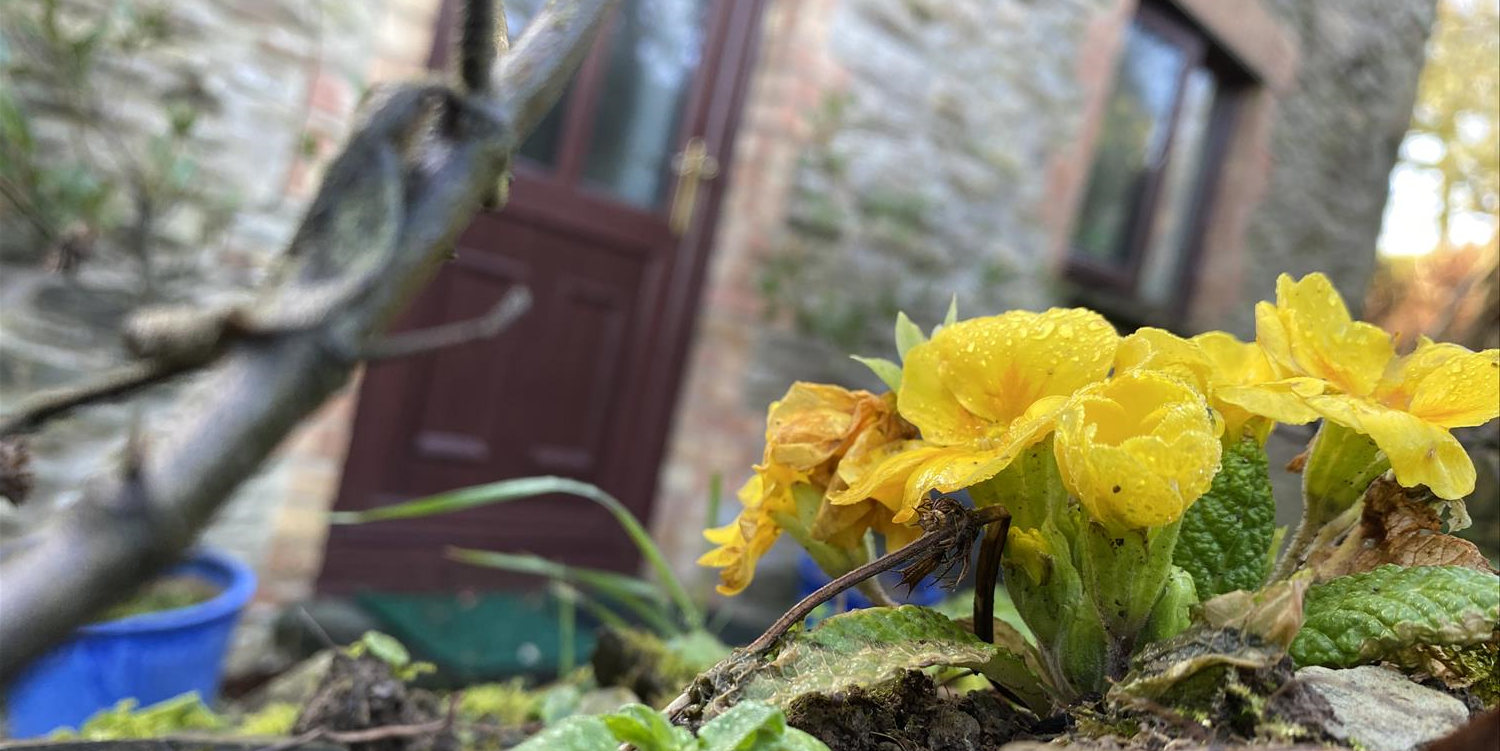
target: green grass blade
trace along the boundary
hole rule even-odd
[[[444,551],[447,558],[464,563],[477,566],[544,577],[573,585],[595,588],[605,592],[619,591],[649,599],[661,597],[658,588],[647,581],[618,572],[561,564],[537,555],[527,553],[517,554],[457,547],[449,547]]]
[[[586,587],[627,609],[642,622],[663,635],[672,635],[680,630],[662,615],[664,597],[657,586],[644,580],[615,572],[561,564],[533,554],[517,554],[450,547],[444,553],[451,559],[474,565],[545,577],[553,581]]]
[[[329,520],[335,524],[351,524],[428,517],[553,493],[564,493],[588,499],[602,506],[612,514],[642,554],[669,592],[681,618],[690,630],[701,628],[703,623],[702,612],[673,572],[659,549],[636,517],[616,498],[594,485],[562,477],[544,476],[508,480],[451,491],[388,506],[356,512],[333,512]]]

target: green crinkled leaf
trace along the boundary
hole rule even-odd
[[[603,719],[595,716],[584,715],[569,717],[544,729],[516,747],[513,751],[614,751],[619,744]]]
[[[851,354],[851,358],[866,366],[893,392],[899,391],[902,379],[902,369],[900,365],[887,359],[874,357],[865,357]]]
[[[1275,502],[1272,495],[1266,453],[1254,439],[1246,439],[1224,452],[1221,468],[1208,492],[1194,503],[1184,516],[1173,562],[1191,575],[1199,598],[1205,600],[1229,591],[1259,589],[1267,571],[1267,551],[1274,535]]]
[[[1308,589],[1305,600],[1305,623],[1290,646],[1291,657],[1299,664],[1344,667],[1378,660],[1415,645],[1469,645],[1488,638],[1500,616],[1500,576],[1462,567],[1402,567],[1388,564],[1366,572],[1340,577]]]
[[[896,608],[870,608],[830,617],[811,630],[787,638],[774,656],[765,656],[752,663],[723,664],[707,677],[716,684],[715,697],[704,716],[713,716],[744,700],[758,700],[781,706],[806,693],[833,693],[858,685],[874,685],[898,676],[902,671],[938,665],[980,667],[996,656],[997,647],[983,642],[954,621],[931,609],[907,605]]]

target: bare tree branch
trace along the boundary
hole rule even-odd
[[[99,402],[125,398],[149,387],[165,382],[207,363],[162,363],[143,361],[127,365],[80,384],[69,385],[36,393],[22,400],[0,424],[0,438],[14,437],[36,429],[48,421],[62,417],[78,407]]]
[[[487,313],[481,317],[390,335],[367,346],[364,351],[363,359],[369,362],[409,357],[496,336],[530,307],[531,296],[526,287],[514,287]]]
[[[85,497],[37,531],[35,543],[4,557],[0,572],[0,683],[7,683],[32,659],[179,556],[219,508],[291,430],[346,382],[356,362],[347,355],[375,338],[430,279],[507,164],[511,153],[557,98],[587,49],[599,22],[615,0],[575,0],[564,7],[554,0],[495,67],[493,92],[467,96],[452,94],[443,101],[449,115],[438,130],[415,140],[401,165],[396,222],[388,251],[373,259],[355,239],[361,223],[377,218],[359,182],[340,181],[332,169],[293,244],[293,252],[310,253],[297,276],[276,280],[293,292],[357,273],[371,282],[310,326],[228,343],[225,352],[193,394],[182,396],[186,406],[208,397],[143,457],[135,478],[117,477],[90,488]],[[328,247],[319,247],[303,232],[320,224],[346,230]],[[344,154],[351,155],[381,123],[368,123],[352,134]],[[382,167],[373,160],[363,167],[373,172]]]

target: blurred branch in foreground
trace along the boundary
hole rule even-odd
[[[465,23],[460,44],[465,72],[462,90],[435,81],[396,86],[376,97],[329,172],[288,250],[283,266],[249,309],[182,311],[143,352],[156,363],[191,357],[190,369],[213,368],[185,400],[203,401],[173,434],[152,446],[136,444],[119,476],[91,487],[82,499],[2,555],[0,579],[0,683],[7,682],[32,659],[177,557],[218,509],[290,431],[347,381],[354,368],[372,351],[388,350],[381,332],[451,254],[452,244],[508,168],[510,155],[556,99],[588,49],[598,23],[614,0],[576,0],[565,4],[554,1],[497,63],[493,31]],[[500,14],[491,0],[468,0],[473,18]],[[11,423],[33,430],[40,420]],[[447,331],[432,340],[449,341]]]

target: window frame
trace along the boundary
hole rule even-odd
[[[1184,52],[1184,63],[1176,81],[1159,163],[1145,171],[1141,190],[1130,198],[1126,224],[1117,242],[1124,250],[1122,263],[1112,263],[1087,256],[1076,245],[1074,236],[1084,209],[1080,200],[1065,244],[1064,277],[1082,286],[1086,296],[1107,298],[1089,301],[1097,306],[1120,309],[1124,317],[1149,322],[1177,321],[1186,313],[1200,269],[1207,232],[1221,184],[1223,169],[1243,104],[1256,81],[1209,32],[1163,0],[1142,0],[1131,20]],[[1151,244],[1178,133],[1180,112],[1189,76],[1201,68],[1214,77],[1215,93],[1206,128],[1205,142],[1192,189],[1193,198],[1181,240],[1183,246],[1169,301],[1159,305],[1145,302],[1139,295],[1140,276]],[[1086,193],[1093,178],[1098,146],[1089,154],[1089,167],[1081,187]],[[1114,97],[1114,83],[1104,96]]]

